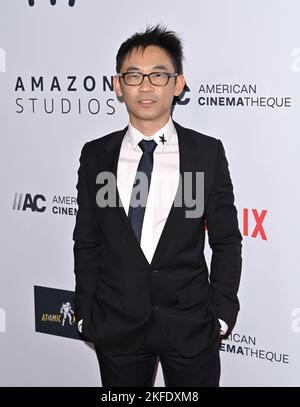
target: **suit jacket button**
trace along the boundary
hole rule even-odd
[[[160,308],[156,305],[152,305],[154,306],[152,307],[154,311],[156,311]]]
[[[158,270],[152,270],[152,275],[155,276],[158,272]]]

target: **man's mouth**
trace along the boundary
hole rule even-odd
[[[154,100],[148,99],[143,99],[145,100],[140,100],[137,102],[143,106],[150,106],[154,104],[155,102]]]

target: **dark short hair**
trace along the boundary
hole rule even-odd
[[[170,57],[173,65],[176,72],[181,73],[183,72],[182,62],[183,56],[182,46],[181,41],[178,36],[174,31],[168,31],[167,28],[160,25],[153,26],[148,26],[144,32],[136,33],[122,43],[117,53],[116,62],[116,70],[119,74],[122,65],[126,56],[130,54],[135,48],[144,51],[147,46],[157,46],[165,50]]]

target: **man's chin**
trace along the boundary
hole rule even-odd
[[[160,117],[160,115],[149,112],[146,112],[142,114],[138,114],[134,115],[135,118],[139,120],[146,121],[151,121],[158,120]]]

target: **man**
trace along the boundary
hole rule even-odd
[[[78,174],[78,212],[73,236],[74,246],[76,285],[75,302],[78,325],[84,336],[94,343],[99,362],[102,386],[151,386],[158,356],[161,364],[166,386],[218,386],[220,374],[219,346],[222,335],[231,331],[239,310],[238,291],[241,268],[241,235],[239,231],[232,186],[227,162],[221,141],[183,127],[171,119],[172,100],[184,91],[185,81],[182,71],[182,46],[176,34],[158,25],[134,35],[122,44],[117,55],[117,74],[114,78],[114,87],[117,97],[124,101],[129,115],[129,124],[124,129],[86,143],[82,149]],[[210,275],[203,255],[206,225],[212,253]],[[190,210],[193,202],[196,209]]]

